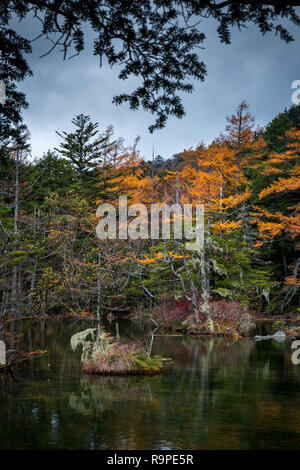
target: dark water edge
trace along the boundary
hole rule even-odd
[[[155,337],[152,353],[174,358],[174,364],[161,375],[152,377],[96,377],[83,375],[80,370],[80,353],[72,353],[70,346],[70,337],[76,332],[91,326],[90,322],[63,320],[50,320],[44,321],[22,320],[15,327],[24,333],[24,346],[27,350],[48,349],[47,355],[33,360],[15,368],[14,375],[0,374],[0,449],[175,449],[300,449],[300,365],[293,365],[291,361],[291,342],[278,343],[273,340],[256,342],[251,338],[245,338],[235,341],[228,338]],[[140,323],[123,320],[119,322],[121,337],[147,339],[148,326]],[[114,332],[114,323],[104,325],[108,331]],[[260,334],[264,327],[259,325]]]

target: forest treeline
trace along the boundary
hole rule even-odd
[[[126,147],[123,139],[115,137],[112,125],[103,131],[85,115],[76,116],[72,121],[74,130],[69,133],[59,131],[60,145],[39,158],[31,159],[28,136],[24,128],[16,129],[12,137],[2,141],[0,159],[0,316],[31,314],[38,315],[87,312],[103,317],[112,312],[131,312],[158,308],[165,302],[169,302],[168,312],[172,312],[172,304],[183,311],[189,309],[196,320],[208,316],[214,305],[235,302],[261,314],[296,313],[299,308],[299,240],[300,218],[299,212],[300,164],[300,107],[295,106],[279,114],[264,128],[256,128],[247,102],[242,102],[228,119],[226,128],[209,146],[201,142],[197,147],[182,151],[167,160],[159,155],[151,160],[140,158],[137,139],[131,147]],[[151,240],[98,240],[95,229],[97,224],[96,208],[100,203],[109,202],[117,206],[120,195],[128,196],[128,203],[142,203],[149,207],[151,203],[203,203],[205,207],[205,242],[202,251],[187,250],[187,239]]]

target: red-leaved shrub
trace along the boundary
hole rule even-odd
[[[156,318],[158,322],[162,324],[166,327],[170,327],[177,323],[181,324],[185,320],[187,316],[191,315],[193,311],[192,308],[191,302],[183,298],[178,299],[164,299],[161,304],[154,309],[154,313]]]
[[[240,302],[236,301],[229,301],[222,299],[224,300],[218,301],[212,300],[210,303],[210,309],[211,315],[210,315],[213,320],[220,322],[227,322],[238,323],[245,314],[252,315],[248,307],[242,306]]]
[[[244,325],[246,320],[249,325],[252,323],[253,317],[248,307],[242,306],[239,301],[234,301],[220,300],[222,301],[210,300],[210,318],[218,323],[227,325],[236,328],[243,324]],[[192,321],[194,315],[191,301],[182,298],[178,299],[164,299],[159,306],[155,307],[154,312],[156,320],[166,328],[171,328],[177,325],[181,325],[185,320]],[[201,298],[198,299],[199,311],[199,316],[200,320],[205,320],[205,315],[201,307]]]

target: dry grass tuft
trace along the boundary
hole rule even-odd
[[[96,330],[90,329],[78,333],[71,338],[71,343],[74,350],[78,346],[82,347],[82,368],[83,372],[88,374],[111,375],[152,375],[160,373],[163,367],[163,360],[158,357],[149,357],[140,343],[134,342],[124,344],[117,342],[109,335],[102,331],[98,335]],[[89,336],[92,340],[87,340]]]

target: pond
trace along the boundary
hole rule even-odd
[[[14,375],[0,374],[0,449],[175,449],[300,449],[300,367],[291,363],[291,343],[272,340],[256,342],[250,337],[235,341],[223,338],[160,337],[154,337],[153,353],[173,358],[175,364],[167,368],[162,375],[151,377],[100,377],[83,375],[80,370],[80,353],[72,353],[70,346],[71,334],[91,326],[89,322],[62,320],[33,321],[33,320],[18,321],[18,329],[24,333],[24,346],[27,350],[48,349],[47,354],[14,368]],[[146,337],[145,327],[140,323],[119,320],[121,337]],[[107,330],[114,331],[114,322],[105,326]]]

